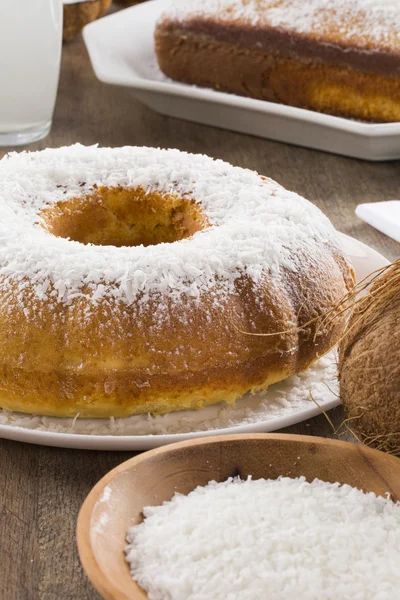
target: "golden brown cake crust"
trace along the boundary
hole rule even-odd
[[[213,88],[254,98],[337,115],[369,121],[391,122],[400,120],[400,76],[389,76],[360,71],[343,66],[309,60],[276,56],[256,50],[250,50],[225,42],[205,42],[195,37],[189,37],[173,33],[166,35],[159,33],[156,37],[156,45],[159,64],[162,71],[173,79],[196,85]]]
[[[337,27],[332,27],[331,34],[324,37],[314,35],[310,32],[306,35],[287,30],[277,29],[268,24],[263,27],[245,25],[237,22],[229,24],[217,20],[195,18],[185,23],[178,23],[169,20],[161,21],[157,27],[156,36],[172,34],[181,38],[189,35],[204,43],[211,42],[221,42],[235,45],[239,47],[263,52],[268,55],[275,54],[281,57],[302,59],[330,65],[350,67],[363,71],[383,75],[400,74],[400,46],[395,45],[387,50],[374,43],[353,39],[351,43],[346,44],[337,31]]]
[[[224,400],[232,402],[249,390],[260,389],[306,368],[336,343],[344,328],[344,318],[320,329],[314,319],[332,307],[353,284],[353,272],[339,248],[333,227],[315,206],[260,175],[202,156],[146,148],[100,149],[77,147],[14,156],[0,163],[0,201],[3,217],[0,227],[3,244],[0,249],[0,406],[10,410],[59,416],[103,417],[198,408]],[[19,187],[14,186],[17,172]]]
[[[155,30],[155,47],[160,68],[169,77],[189,83],[210,87],[252,97],[355,118],[376,121],[400,121],[400,18],[397,14],[399,29],[390,19],[390,12],[377,12],[371,16],[359,9],[370,0],[340,0],[334,10],[331,0],[311,0],[312,19],[309,14],[302,27],[302,11],[308,14],[303,2],[297,0],[259,1],[258,6],[265,7],[263,11],[257,9],[257,0],[202,2],[203,11],[187,9],[180,15],[178,10],[161,18]]]
[[[269,337],[247,335],[286,331],[294,313],[299,327],[331,308],[353,284],[352,273],[340,254],[328,263],[324,260],[299,276],[287,273],[287,289],[291,288],[291,300],[267,278],[262,287],[262,298],[255,298],[252,283],[245,279],[238,280],[235,291],[222,307],[215,308],[207,297],[200,303],[186,299],[179,308],[171,306],[168,327],[158,328],[154,326],[155,306],[150,302],[145,313],[139,315],[134,305],[128,312],[125,305],[101,302],[89,321],[84,315],[90,301],[83,299],[67,309],[60,306],[56,315],[50,302],[40,303],[40,315],[28,321],[22,307],[12,301],[14,293],[3,295],[0,307],[0,355],[3,359],[0,374],[0,406],[7,409],[59,416],[86,416],[95,417],[118,416],[149,412],[159,414],[181,409],[198,408],[221,401],[233,401],[250,390],[262,389],[308,367],[317,358],[332,348],[343,331],[344,321],[340,318],[335,326],[319,330],[317,322],[300,331],[292,330],[285,334]],[[329,294],[326,290],[327,271],[329,275]]]

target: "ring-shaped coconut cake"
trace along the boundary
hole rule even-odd
[[[313,204],[259,174],[208,157],[170,150],[136,147],[115,149],[78,146],[9,155],[0,161],[0,406],[6,409],[46,415],[94,417],[121,416],[147,412],[158,414],[184,409],[197,409],[223,400],[231,403],[248,391],[259,390],[304,369],[336,344],[346,323],[344,317],[321,321],[318,317],[330,310],[353,285],[353,270],[342,253],[337,233],[327,217]]]

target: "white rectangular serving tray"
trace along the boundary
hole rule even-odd
[[[174,82],[163,75],[158,68],[154,50],[153,36],[156,20],[172,0],[152,0],[100,19],[84,28],[84,38],[96,76],[103,82],[128,88],[137,99],[161,114],[266,138],[366,160],[377,161],[400,159],[400,123],[370,124],[332,116],[301,109]]]

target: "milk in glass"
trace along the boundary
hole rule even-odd
[[[62,0],[0,0],[0,145],[24,144],[44,137],[50,130],[58,85],[62,37]]]

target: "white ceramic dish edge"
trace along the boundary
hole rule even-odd
[[[379,161],[400,159],[400,123],[369,124],[315,112],[191,86],[169,80],[157,73],[153,45],[153,33],[156,20],[171,0],[153,0],[116,13],[87,25],[84,30],[84,38],[96,77],[104,83],[127,87],[135,97],[157,112],[170,116],[284,142],[371,161]]]

